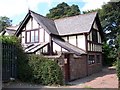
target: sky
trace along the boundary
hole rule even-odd
[[[12,21],[13,26],[14,25],[19,24],[19,22],[21,22],[24,18],[26,14],[27,14],[29,9],[40,14],[44,16],[48,13],[49,13],[49,10],[54,7],[55,7],[60,3],[64,2],[71,6],[73,4],[78,5],[81,12],[84,11],[94,9],[101,8],[101,6],[111,0],[0,0],[0,16],[5,16],[9,17]]]

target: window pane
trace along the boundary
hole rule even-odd
[[[100,63],[100,55],[98,55],[96,56],[97,62],[98,63]]]
[[[98,31],[94,30],[92,32],[92,39],[94,42],[98,42],[98,39],[97,32]]]
[[[36,30],[35,33],[35,42],[38,42],[38,37],[39,39],[38,34],[38,30]]]
[[[95,56],[93,55],[89,55],[88,64],[94,64],[95,62]]]
[[[31,42],[34,42],[34,31],[31,31]]]
[[[30,32],[27,32],[27,36],[26,41],[29,42],[30,42]]]

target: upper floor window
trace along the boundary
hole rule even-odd
[[[26,31],[26,43],[35,43],[39,42],[39,33],[38,29],[34,29],[36,30],[32,30]]]
[[[92,33],[92,40],[93,42],[97,42],[98,44],[98,39],[97,30],[93,30]]]

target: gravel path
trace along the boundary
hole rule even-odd
[[[69,82],[67,86],[61,86],[58,88],[118,88],[118,82],[115,68],[104,68],[101,72],[93,74],[90,76],[80,79],[70,82]],[[10,83],[3,84],[3,87],[8,88],[57,88],[59,87],[45,86],[40,85],[25,83],[18,82],[16,83],[17,82],[12,83],[14,82]]]

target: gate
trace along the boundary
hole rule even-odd
[[[17,58],[16,52],[17,54],[17,50],[15,46],[15,45],[10,44],[2,43],[2,81],[5,82],[10,80],[10,78],[16,78],[17,76],[17,59],[16,56]]]

